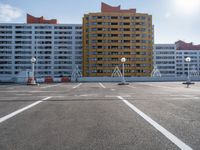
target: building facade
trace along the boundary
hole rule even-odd
[[[119,7],[113,7],[106,4],[102,2],[101,12],[85,14],[83,18],[83,76],[91,77],[102,76],[111,76],[112,73],[117,65],[120,69],[122,65],[121,60],[122,56],[126,58],[125,67],[125,76],[150,76],[152,69],[153,38],[152,16],[144,13],[136,13],[136,9],[123,10]]]
[[[154,47],[154,67],[157,67],[161,73],[162,76],[165,77],[184,77],[188,75],[188,63],[184,60],[188,57],[192,58],[191,59],[191,61],[189,64],[189,68],[191,75],[196,76],[198,76],[200,72],[200,45],[194,45],[191,43],[186,43],[182,41],[178,41],[174,43],[176,44],[155,44]]]
[[[55,20],[52,22],[37,22],[37,18],[35,18],[36,22],[26,23],[25,24],[21,23],[16,24],[12,23],[1,23],[0,26],[0,80],[5,80],[13,78],[18,74],[23,71],[31,71],[31,64],[30,60],[32,56],[36,58],[35,72],[36,78],[48,76],[55,77],[66,76],[70,77],[74,68],[78,65],[79,69],[82,69],[82,24],[56,24]]]
[[[177,48],[176,49],[176,68],[177,76],[187,76],[188,74],[188,63],[184,60],[188,57],[192,58],[189,64],[189,69],[192,76],[198,76],[200,72],[200,45],[195,45],[192,43],[186,43],[182,41],[177,41],[175,44]]]
[[[160,72],[163,78],[164,77],[175,77],[176,75],[176,45],[174,44],[155,44],[154,47],[154,57],[153,55],[154,61],[154,68],[157,68]]]

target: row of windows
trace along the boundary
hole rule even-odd
[[[156,64],[175,64],[175,61],[156,61]]]
[[[8,74],[8,75],[13,73],[10,71],[0,71],[0,74]]]
[[[157,55],[161,54],[162,55],[171,55],[175,54],[175,51],[161,51],[157,52],[156,50],[155,54]]]
[[[132,23],[128,22],[91,22],[87,25],[97,26],[95,25],[108,25],[113,26],[117,25],[124,26],[132,25],[137,26],[145,26],[148,24],[145,22],[130,22]],[[150,24],[149,25],[150,27]]]
[[[156,59],[175,59],[175,57],[173,56],[156,56]]]
[[[0,66],[0,69],[12,69],[12,67],[10,66]]]
[[[87,52],[87,54],[92,55],[151,55],[151,52],[141,52],[137,51],[133,52],[125,52],[127,51],[123,52],[116,52],[112,51],[110,52]]]
[[[55,41],[54,44],[73,44],[73,41],[62,41],[58,40],[60,41]],[[19,40],[21,41],[15,41],[15,44],[32,44],[32,41],[23,41]],[[38,41],[36,42],[34,43],[36,44],[52,44],[52,41]],[[0,41],[0,44],[12,44],[12,41]],[[76,41],[75,44],[82,44],[82,41]]]
[[[148,40],[90,40],[91,43],[152,43],[152,41]]]
[[[131,70],[125,69],[124,72],[127,73],[150,73],[150,71],[148,70],[139,69],[135,70]],[[104,69],[104,70],[99,69],[97,70],[92,70],[87,72],[87,73],[91,72],[89,73],[111,73],[115,70]]]
[[[169,46],[163,47],[164,46],[160,47],[162,46],[156,46],[157,51],[158,50],[161,49],[170,50],[168,49],[173,50],[176,48],[174,47]]]
[[[98,19],[119,19],[130,20],[128,19],[137,20],[146,20],[147,18],[150,19],[146,16],[130,16],[132,17],[128,16],[90,16],[85,18],[88,20],[89,19],[95,20]]]
[[[186,64],[186,61],[184,60],[176,60],[177,63],[181,63],[185,62]],[[199,61],[196,60],[191,60],[190,63],[197,62]]]
[[[12,54],[12,51],[0,51],[0,54]]]
[[[14,26],[8,25],[0,25],[0,29],[10,29],[14,28],[19,29],[32,29],[32,27],[34,27],[36,29],[52,29],[54,27],[54,29],[74,29],[72,28],[77,29],[82,29],[82,26],[51,26],[45,25],[39,26],[30,26],[18,25]]]
[[[188,57],[186,56],[183,57],[183,56],[177,56],[176,58],[178,58],[178,59],[184,59]],[[197,59],[198,57],[197,56],[190,56],[191,59]],[[199,58],[200,58],[200,57]]]
[[[114,61],[121,62],[121,59],[119,58],[104,58],[98,57],[100,58],[89,58],[86,60],[91,61]],[[132,61],[147,61],[152,59],[144,58],[127,58],[127,60],[126,58],[127,62]]]
[[[175,71],[161,71],[161,74],[175,74]]]
[[[145,32],[146,30],[147,32],[147,28],[91,28],[88,30],[86,30],[86,32],[89,31],[134,31],[132,32],[136,31],[140,31]],[[148,30],[148,31],[152,31],[150,30]]]
[[[117,67],[122,67],[122,64],[112,64],[114,63],[110,64],[103,64],[97,63],[99,64],[91,64],[87,66],[94,67],[114,67],[119,66]],[[124,64],[125,67],[149,67],[152,65],[148,64]]]
[[[72,66],[55,66],[54,69],[72,69]]]
[[[54,54],[72,54],[72,51],[54,51]]]
[[[73,37],[72,36],[54,36],[54,39],[73,39]],[[17,36],[13,37],[16,39],[32,39],[32,36]],[[35,39],[52,39],[52,36],[36,36]],[[12,39],[12,36],[0,36],[0,39]],[[82,39],[82,36],[75,36],[74,38],[77,39]]]
[[[88,37],[139,37],[144,38],[149,37],[150,38],[153,36],[150,34],[88,34]]]
[[[70,56],[54,56],[55,59],[72,59],[72,57]]]
[[[148,46],[92,46],[89,48],[94,49],[146,49],[144,50],[152,49],[152,47]]]
[[[158,66],[158,69],[175,69],[175,66]]]
[[[72,49],[72,46],[54,46],[54,49]],[[18,49],[32,49],[32,47],[30,46],[16,46],[13,48]],[[52,49],[52,46],[38,46],[36,47],[34,48],[36,49]],[[0,49],[12,49],[12,47],[10,46],[0,46]],[[82,46],[76,46],[73,48],[78,49],[82,49]]]

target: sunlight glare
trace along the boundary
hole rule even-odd
[[[197,14],[198,14],[200,5],[200,0],[173,0],[175,9],[177,12],[183,15],[188,15],[193,16]]]

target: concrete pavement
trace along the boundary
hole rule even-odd
[[[164,135],[157,129],[153,126],[139,114],[126,105],[118,96],[122,97],[133,105],[177,138],[191,149],[200,149],[200,134],[199,130],[200,126],[200,96],[199,92],[200,86],[198,83],[190,88],[185,88],[182,84],[177,82],[169,83],[152,83],[131,83],[130,85],[120,86],[115,83],[71,83],[52,85],[31,86],[19,85],[12,86],[8,85],[0,85],[0,117],[2,118],[14,112],[22,109],[36,102],[41,101],[41,102],[23,111],[0,123],[0,149],[5,150],[50,150],[54,149],[58,150],[75,149],[95,149],[99,150],[106,149],[127,149],[153,149],[180,149],[178,145]],[[44,101],[41,100],[50,97],[50,98]]]

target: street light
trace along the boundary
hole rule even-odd
[[[35,76],[34,77],[35,72],[35,68],[36,58],[34,57],[31,58],[32,68],[32,79],[30,84],[32,85],[36,85]]]
[[[124,63],[126,62],[126,58],[122,57],[124,58],[121,58],[122,66],[122,82],[118,84],[121,85],[127,85],[129,84],[125,81],[124,74]]]
[[[190,73],[189,66],[191,59],[192,58],[188,57],[184,60],[188,63],[188,71],[187,82],[190,82]]]
[[[188,57],[184,60],[188,63],[188,72],[187,81],[182,83],[187,85],[187,89],[188,88],[190,84],[194,84],[194,82],[190,82],[190,71],[189,67],[191,59],[192,58]]]

